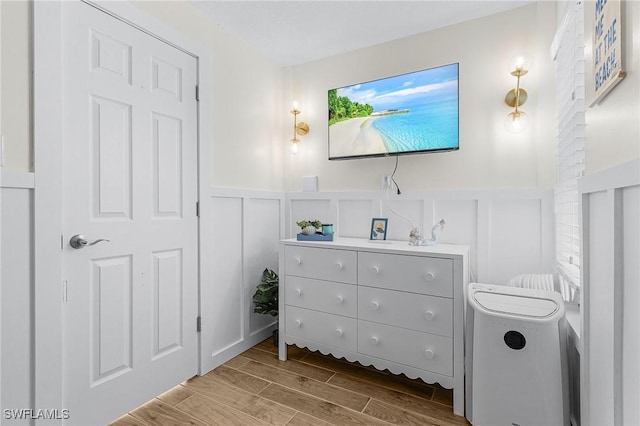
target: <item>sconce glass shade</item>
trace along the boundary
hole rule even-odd
[[[504,121],[504,125],[505,129],[510,133],[515,134],[520,133],[525,130],[528,126],[529,120],[527,114],[522,111],[513,111],[507,115]]]
[[[298,153],[298,144],[299,140],[296,139],[291,141],[291,154],[295,154],[294,155]]]
[[[532,62],[531,57],[527,55],[517,55],[510,59],[508,66],[509,67],[508,71],[514,76],[522,76],[526,74],[531,68]]]

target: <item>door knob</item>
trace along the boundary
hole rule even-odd
[[[73,236],[72,236],[69,243],[72,248],[76,249],[80,249],[88,245],[90,245],[91,246],[103,241],[110,242],[110,240],[106,239],[99,239],[89,243],[85,236],[81,234],[77,234]]]

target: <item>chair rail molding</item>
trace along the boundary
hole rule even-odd
[[[2,168],[0,172],[1,173],[0,180],[0,188],[10,188],[33,189],[35,186],[35,174],[31,172],[23,172],[8,170]]]

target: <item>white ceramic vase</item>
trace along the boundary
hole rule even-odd
[[[304,235],[311,235],[315,234],[316,230],[316,229],[314,226],[310,225],[301,229],[301,233]]]

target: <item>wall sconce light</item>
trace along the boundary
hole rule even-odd
[[[297,115],[301,112],[298,108],[298,104],[295,100],[293,103],[293,108],[290,112],[294,117],[293,138],[291,141],[291,153],[295,155],[298,151],[298,145],[300,141],[297,137],[298,135],[301,136],[308,134],[309,130],[309,126],[304,122],[297,122]]]
[[[529,59],[524,56],[517,56],[510,61],[509,68],[511,74],[517,78],[516,88],[509,91],[505,97],[505,103],[515,110],[508,114],[504,122],[505,129],[509,132],[515,134],[524,131],[528,125],[528,115],[523,111],[518,108],[525,103],[528,96],[526,91],[520,87],[520,78],[528,73],[531,64]]]

